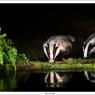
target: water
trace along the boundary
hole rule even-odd
[[[19,91],[30,91],[28,92],[32,91],[30,92],[35,91],[62,91],[62,92],[66,91],[70,92],[68,91],[95,91],[95,84],[93,83],[89,83],[91,82],[87,81],[83,75],[83,72],[74,72],[71,80],[65,84],[62,85],[64,86],[52,88],[51,87],[47,87],[48,85],[44,82],[44,78],[46,74],[44,73],[35,73],[19,72],[14,71],[16,70],[12,70],[8,68],[4,70],[4,71],[0,69],[0,91],[16,91],[14,92]]]

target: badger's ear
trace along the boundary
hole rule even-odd
[[[84,53],[84,48],[85,42],[83,42],[82,49],[83,47],[83,51]]]
[[[75,37],[71,36],[69,36],[69,40],[70,38],[71,42],[75,42],[75,40],[76,42]]]
[[[74,37],[72,37],[72,42],[75,42],[76,41]]]
[[[43,46],[43,48],[44,52],[48,59],[49,59],[49,57],[47,53],[46,47],[48,47],[48,44],[44,43]]]
[[[45,42],[43,45],[43,49],[45,47],[49,47],[48,46]]]

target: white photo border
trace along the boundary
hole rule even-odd
[[[29,3],[34,4],[35,3],[44,4],[48,3],[49,4],[54,3],[52,4],[57,3],[55,4],[64,3],[62,4],[67,3],[75,4],[80,3],[81,4],[86,3],[90,4],[95,3],[95,0],[89,0],[91,1],[87,0],[0,0],[0,4],[6,3],[9,4],[14,4],[14,3],[18,4],[22,3],[25,4]],[[95,95],[95,92],[50,92],[46,91],[48,92],[0,92],[0,95]]]

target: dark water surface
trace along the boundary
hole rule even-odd
[[[72,78],[69,82],[65,84],[61,87],[52,88],[48,87],[47,86],[44,81],[44,78],[46,74],[40,73],[42,74],[36,73],[30,74],[23,72],[24,73],[18,72],[20,73],[13,72],[15,73],[5,74],[0,74],[0,91],[16,91],[14,92],[19,91],[30,91],[28,92],[32,91],[30,92],[35,91],[62,91],[62,92],[66,91],[70,92],[68,91],[95,91],[95,84],[91,83],[87,81],[86,80],[84,76],[83,77],[83,72],[77,72],[77,73],[75,72]]]

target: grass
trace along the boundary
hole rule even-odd
[[[43,62],[36,60],[38,61],[30,61],[29,64],[18,64],[16,65],[18,73],[19,72],[23,71],[28,72],[47,72],[51,71],[64,72],[78,72],[87,70],[88,71],[95,71],[95,59],[87,59],[77,58],[79,59],[71,58],[67,58],[69,59],[65,59],[62,61],[56,61],[55,63],[51,64],[48,62]]]
[[[14,65],[10,64],[4,64],[0,66],[0,68],[4,67],[3,68],[3,69],[1,69],[0,70],[2,70],[4,69],[5,70],[8,72],[9,71],[25,72],[30,73],[36,73],[34,72],[39,73],[44,73],[52,71],[61,72],[77,72],[86,71],[84,70],[89,71],[95,71],[95,59],[87,59],[77,58],[79,59],[71,58],[67,58],[69,59],[65,59],[62,61],[56,61],[55,63],[51,64],[48,62],[44,62],[36,60],[38,61],[28,61],[30,62],[26,64],[18,63],[20,64],[16,64],[16,70],[14,70]]]

